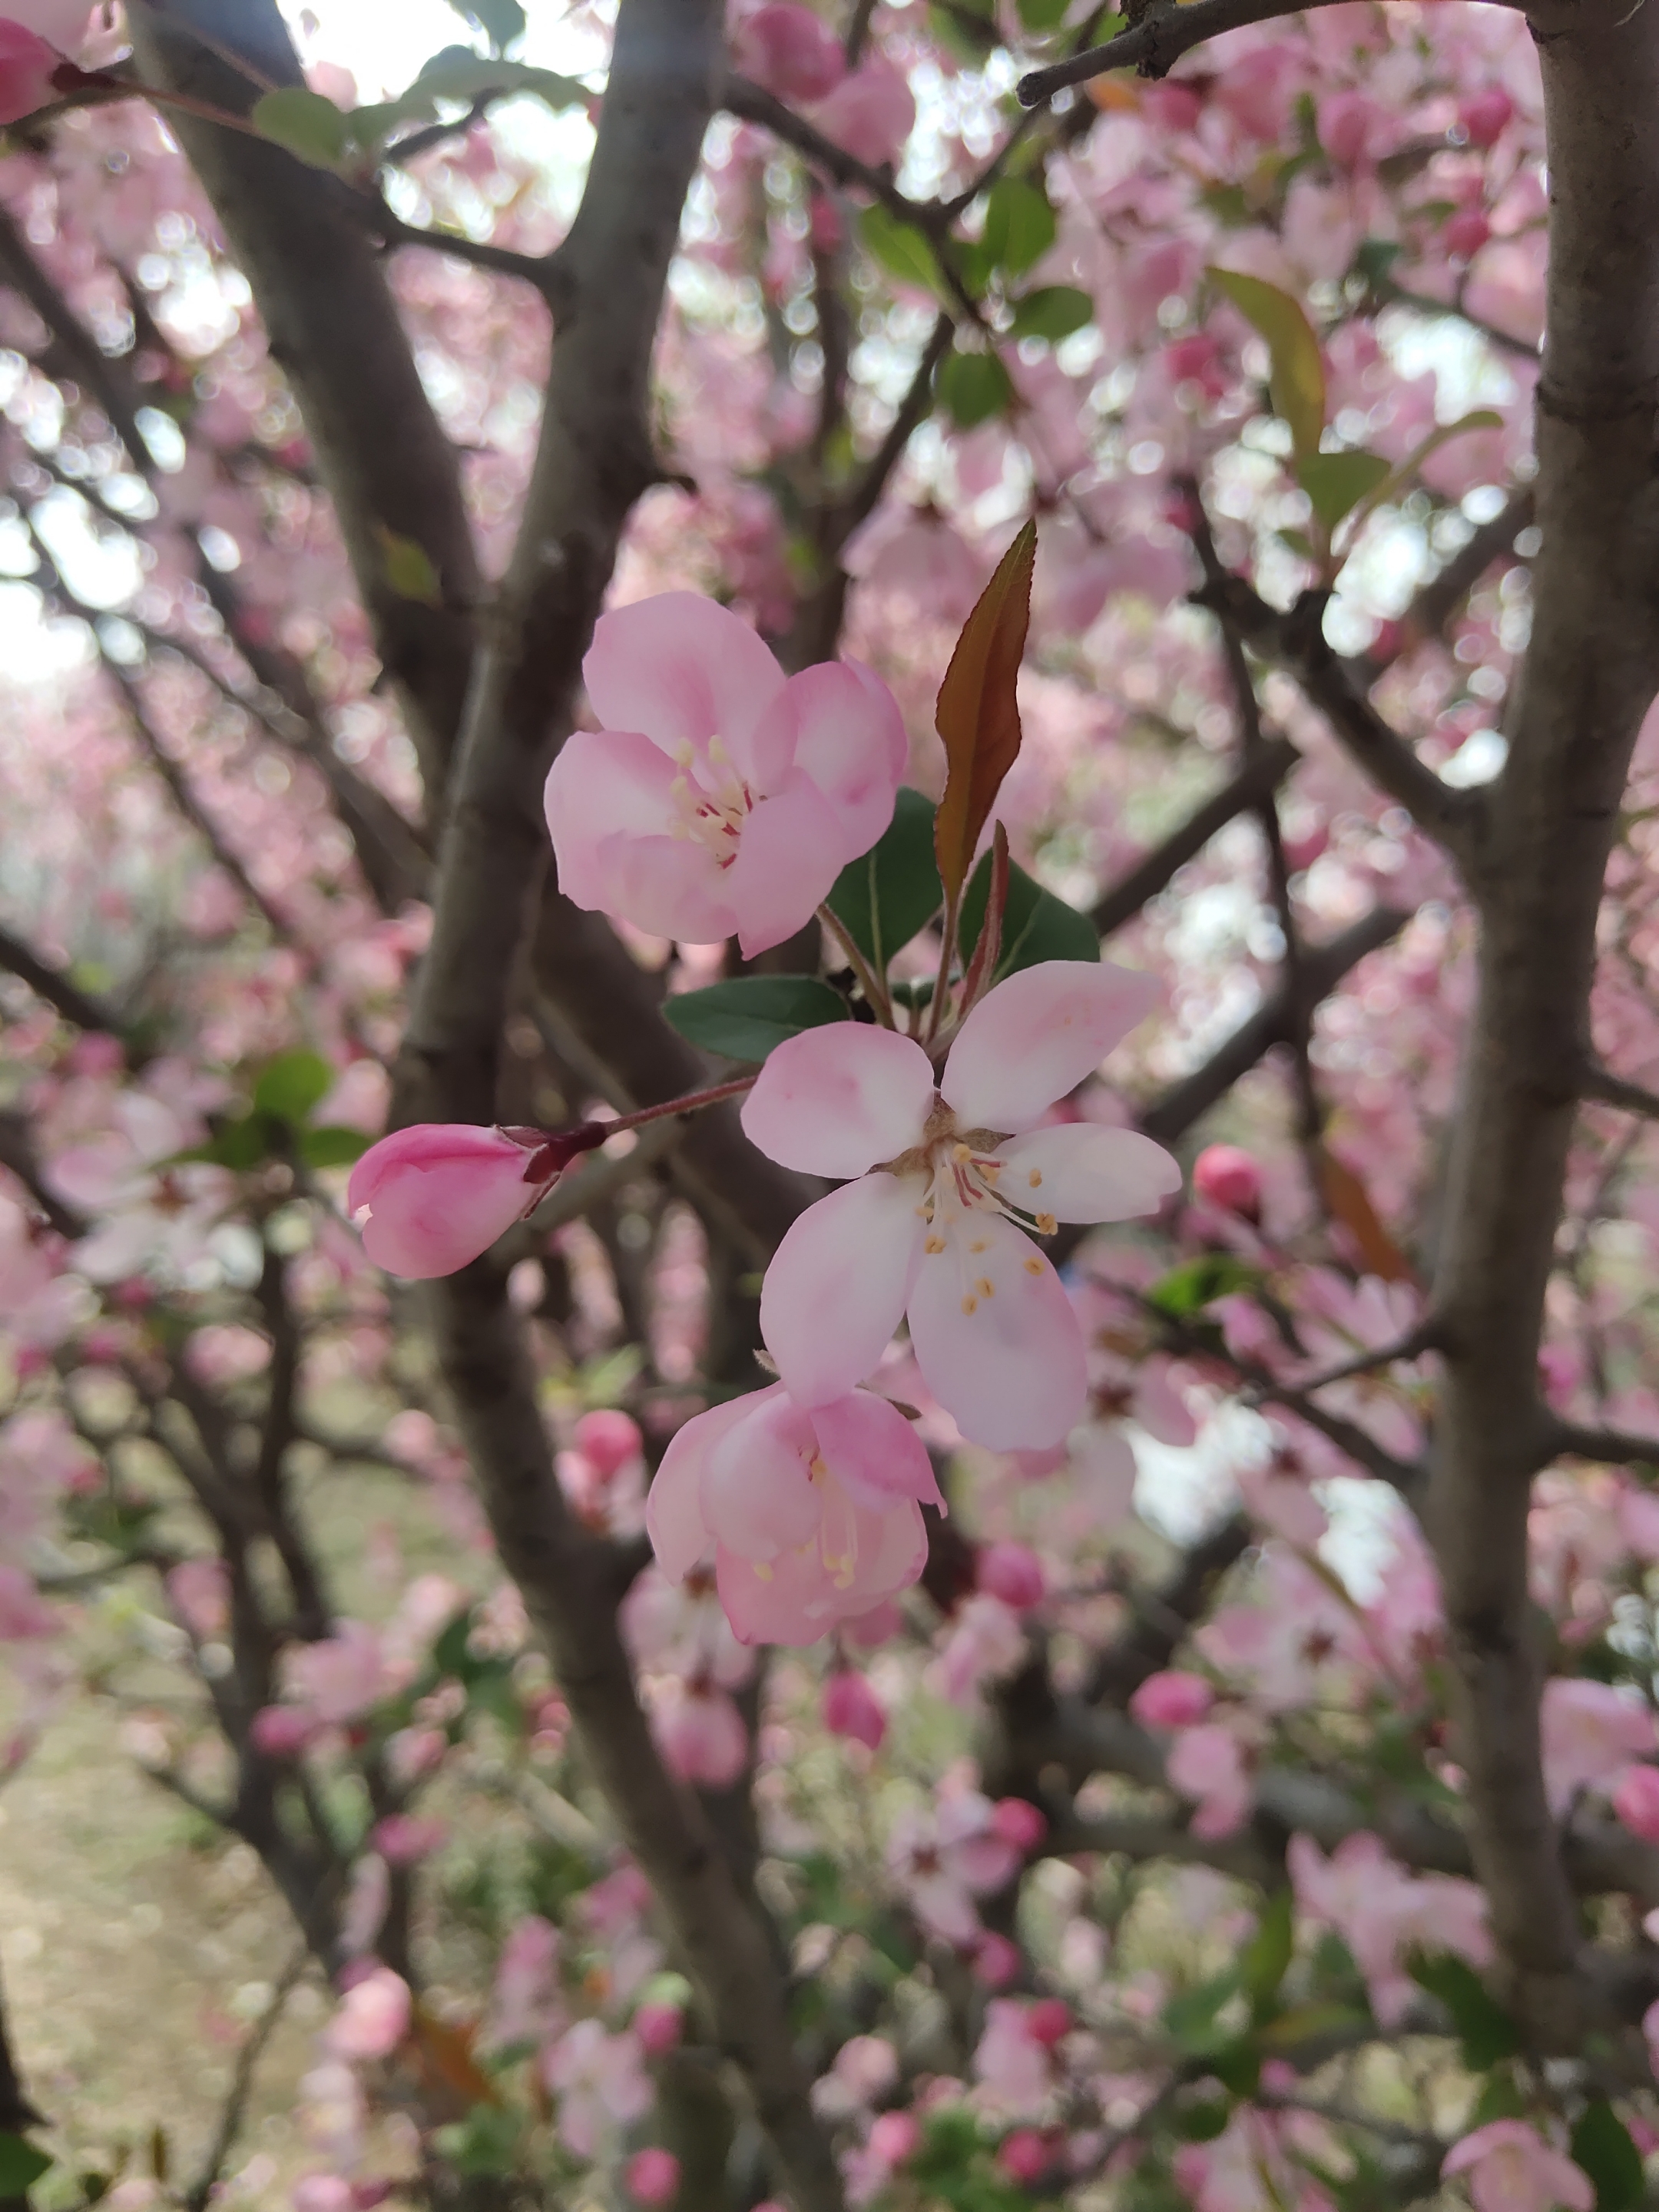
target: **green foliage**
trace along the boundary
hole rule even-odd
[[[1255,1932],[1240,1956],[1240,1978],[1258,2021],[1274,2003],[1293,1954],[1293,1899],[1290,1888],[1279,1889],[1263,1907]]]
[[[859,219],[860,237],[866,251],[891,277],[941,299],[948,295],[948,289],[932,244],[921,230],[891,216],[880,204],[872,204],[863,210]]]
[[[1445,2007],[1463,2046],[1463,2059],[1471,2072],[1481,2073],[1501,2060],[1518,2054],[1524,2044],[1514,2021],[1493,1997],[1468,1962],[1449,1954],[1419,1954],[1409,1963],[1412,1978]]]
[[[330,1125],[301,1132],[299,1141],[300,1155],[307,1166],[319,1170],[353,1165],[368,1147],[371,1140],[363,1132],[345,1126]]]
[[[1175,1320],[1187,1319],[1222,1297],[1253,1289],[1260,1279],[1256,1273],[1228,1254],[1206,1254],[1182,1263],[1160,1279],[1146,1294],[1149,1303]]]
[[[1296,473],[1302,489],[1306,492],[1318,520],[1328,532],[1332,532],[1352,510],[1384,483],[1391,473],[1391,464],[1383,458],[1361,450],[1326,453],[1315,452],[1299,459]]]
[[[1099,937],[1091,919],[1045,890],[1016,864],[1010,863],[1008,894],[995,978],[999,980],[1018,970],[1053,959],[1099,962]],[[969,881],[963,897],[958,941],[964,960],[969,957],[983,926],[990,889],[991,854],[982,855]]]
[[[441,608],[443,600],[441,580],[434,564],[421,544],[377,523],[374,534],[380,549],[382,574],[386,583],[398,597],[434,609]]]
[[[934,807],[922,794],[908,786],[898,789],[892,823],[872,851],[843,869],[826,902],[878,974],[883,974],[892,957],[937,914],[944,898],[934,850]]]
[[[1029,32],[1038,36],[1058,28],[1066,12],[1070,0],[1016,0],[1022,26]]]
[[[670,1024],[690,1042],[706,1050],[738,1061],[761,1062],[781,1042],[804,1030],[847,1018],[848,1009],[840,996],[825,983],[806,976],[757,976],[733,979],[668,999],[663,1011]]]
[[[1590,2101],[1573,2128],[1571,2139],[1571,2155],[1595,2186],[1595,2212],[1632,2212],[1644,2202],[1644,2183],[1643,2159],[1626,2127],[1604,2098]]]
[[[1004,177],[994,185],[988,196],[979,246],[988,264],[1011,276],[1019,276],[1033,266],[1054,244],[1057,231],[1056,218],[1042,189],[1024,178]]]
[[[50,2156],[17,2134],[0,2131],[0,2198],[19,2198],[52,2167],[53,2162]]]
[[[999,2171],[975,2114],[957,2106],[930,2115],[924,2124],[921,2144],[906,2167],[924,2200],[951,2207],[951,2212],[1028,2212],[1030,2197]]]
[[[1238,1968],[1233,1968],[1178,1991],[1164,2008],[1163,2027],[1172,2043],[1188,2057],[1210,2058],[1228,2048],[1237,2041],[1237,2030],[1220,2025],[1220,2014],[1240,1991],[1243,1980]]]
[[[937,397],[959,429],[968,430],[1006,410],[1013,398],[1012,384],[999,356],[992,351],[951,352],[940,364],[936,380]]]
[[[283,87],[263,95],[254,105],[249,118],[257,131],[307,165],[337,171],[344,164],[354,141],[347,114],[327,97],[301,87]]]
[[[1317,455],[1325,418],[1326,391],[1322,362],[1317,339],[1299,303],[1282,289],[1251,275],[1211,267],[1209,276],[1267,343],[1271,358],[1271,396],[1274,410],[1290,427],[1298,467],[1310,456]]]
[[[284,1053],[268,1065],[256,1082],[253,1100],[254,1110],[295,1125],[302,1124],[334,1085],[334,1071],[322,1055],[304,1048]]]
[[[438,2129],[434,2141],[442,2155],[461,2175],[503,2178],[513,2173],[517,2161],[522,2124],[519,2115],[504,2106],[481,2104],[475,2106],[465,2121]]]
[[[1056,343],[1085,326],[1094,319],[1094,306],[1087,294],[1074,287],[1058,285],[1038,288],[1012,303],[1012,332],[1018,337],[1035,337]]]
[[[465,19],[481,27],[497,52],[525,32],[526,21],[525,11],[519,0],[450,0],[451,6]]]

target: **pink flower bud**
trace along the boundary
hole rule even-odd
[[[1472,95],[1460,104],[1457,118],[1471,145],[1486,151],[1494,144],[1515,114],[1515,105],[1510,95],[1499,87],[1492,87]]]
[[[679,2008],[669,2004],[646,2002],[635,2010],[631,2023],[635,2034],[648,2057],[661,2057],[678,2047],[683,2035],[684,2018]]]
[[[1490,224],[1480,210],[1470,209],[1458,211],[1449,218],[1443,227],[1442,236],[1447,253],[1455,258],[1469,260],[1483,247],[1492,235]]]
[[[1617,1817],[1632,1833],[1650,1843],[1659,1842],[1659,1768],[1638,1763],[1626,1769],[1611,1800]]]
[[[895,2111],[880,2113],[872,2122],[867,2144],[872,2154],[890,2169],[902,2166],[914,2154],[921,2142],[921,2129],[910,2112]]]
[[[1026,2187],[1035,2185],[1047,2172],[1051,2161],[1048,2149],[1042,2135],[1031,2128],[1016,2129],[1005,2137],[996,2154],[997,2163],[1012,2179]]]
[[[635,2153],[629,2160],[624,2170],[625,2188],[636,2203],[649,2207],[660,2207],[671,2203],[678,2192],[681,2177],[680,2161],[670,2152],[659,2147],[648,2147]]]
[[[374,1847],[392,1866],[410,1866],[432,1855],[446,1841],[447,1831],[442,1821],[402,1814],[389,1815],[376,1825],[370,1838]]]
[[[386,1967],[376,1966],[362,1976],[344,1994],[339,2009],[323,2038],[332,2056],[350,2063],[384,2058],[398,2047],[408,2032],[410,2017],[410,1992],[401,1978]]]
[[[348,1185],[347,1210],[359,1224],[365,1251],[374,1263],[407,1279],[426,1279],[450,1274],[484,1253],[507,1229],[529,1212],[574,1156],[603,1139],[586,1127],[556,1135],[441,1123],[406,1127],[378,1142],[356,1164]]]
[[[738,29],[735,54],[741,69],[785,100],[811,102],[825,96],[840,82],[847,71],[842,50],[827,23],[810,9],[788,0],[767,0]]]
[[[642,1438],[638,1425],[623,1411],[603,1407],[583,1414],[574,1425],[574,1443],[604,1482],[641,1454]]]
[[[1027,1547],[1012,1541],[997,1541],[981,1548],[976,1559],[976,1577],[979,1589],[1018,1611],[1027,1610],[1039,1603],[1046,1593],[1046,1577],[1040,1560]]]
[[[1048,1821],[1040,1808],[1024,1798],[1010,1797],[999,1801],[994,1809],[991,1826],[997,1838],[1027,1856],[1040,1846],[1048,1833]]]
[[[38,35],[14,21],[0,18],[0,124],[12,124],[50,104],[55,94],[54,72],[64,65],[63,57]]]
[[[831,1733],[863,1743],[872,1752],[879,1748],[886,1731],[885,1713],[865,1675],[845,1668],[830,1675],[825,1686],[823,1705],[823,1723]]]
[[[1192,1179],[1194,1194],[1219,1210],[1236,1212],[1252,1222],[1259,1220],[1261,1195],[1261,1176],[1259,1164],[1252,1156],[1237,1146],[1218,1145],[1206,1147],[1198,1157],[1194,1165]]]
[[[289,1760],[297,1757],[317,1729],[315,1721],[307,1714],[290,1707],[267,1706],[254,1715],[248,1732],[254,1748],[271,1759]]]
[[[1284,2096],[1293,2094],[1299,2088],[1300,2079],[1294,2066],[1284,2059],[1270,2058],[1263,2062],[1261,2070],[1260,2084],[1262,2090],[1273,2095]]]
[[[1188,1673],[1168,1670],[1150,1677],[1135,1690],[1128,1705],[1132,1716],[1146,1728],[1170,1730],[1188,1728],[1204,1718],[1213,1701],[1213,1691],[1206,1680]]]
[[[1026,2021],[1027,2031],[1032,2040],[1051,2049],[1069,2033],[1073,2023],[1071,2009],[1062,1999],[1050,1997],[1037,2000],[1030,2006]]]
[[[982,1985],[993,1989],[1005,1988],[1013,1979],[1019,1969],[1020,1955],[1017,1946],[1008,1938],[992,1931],[981,1936],[974,1953],[972,1966],[975,1977]]]

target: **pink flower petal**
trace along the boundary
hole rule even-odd
[[[765,733],[785,735],[794,767],[809,776],[835,810],[843,841],[843,862],[867,852],[886,830],[892,818],[895,793],[908,758],[908,739],[896,701],[879,678],[857,662],[829,662],[808,667],[790,678],[766,718]]]
[[[1181,1188],[1182,1174],[1176,1161],[1161,1146],[1136,1132],[1085,1122],[1037,1129],[999,1146],[997,1157],[1006,1164],[997,1189],[1009,1203],[1031,1214],[1048,1212],[1064,1221],[1090,1223],[1123,1220],[1155,1212],[1164,1199]]]
[[[820,1451],[836,1478],[859,1504],[873,1510],[885,1510],[896,1499],[910,1498],[943,1509],[943,1501],[926,1447],[908,1421],[891,1404],[870,1392],[857,1389],[846,1397],[813,1408],[811,1419]]]
[[[735,858],[724,874],[724,893],[737,917],[741,951],[746,958],[782,942],[803,927],[830,890],[848,854],[835,810],[809,778],[791,775],[772,795],[759,799],[743,823]]]
[[[559,886],[574,903],[592,910],[604,905],[609,887],[597,858],[602,841],[620,832],[632,837],[671,836],[678,818],[671,789],[679,769],[650,738],[630,732],[594,732],[578,731],[567,738],[547,775],[544,796],[544,811],[556,860]]]
[[[783,1397],[782,1386],[774,1385],[766,1391],[714,1407],[687,1421],[672,1437],[653,1478],[647,1499],[647,1529],[663,1571],[672,1582],[681,1582],[705,1555],[713,1539],[702,1518],[702,1490],[704,1470],[714,1449],[732,1430],[755,1413],[761,1400]]]
[[[973,1127],[1015,1133],[1034,1127],[1053,1103],[1066,1096],[1095,1072],[1106,1054],[1154,1007],[1162,994],[1154,978],[1105,964],[1054,960],[1016,973],[994,988],[969,1014],[951,1048],[940,1090],[962,1120]]]
[[[817,1442],[810,1416],[784,1393],[768,1393],[764,1402],[726,1433],[709,1452],[704,1464],[702,1488],[703,1517],[720,1545],[747,1559],[766,1560],[808,1543],[817,1534],[823,1516],[823,1493],[814,1486],[812,1464],[817,1455]]]
[[[726,896],[726,878],[711,853],[696,842],[665,837],[636,837],[620,832],[602,841],[594,856],[594,867],[605,891],[593,904],[646,932],[692,944],[715,944],[737,933],[737,918]]]
[[[785,682],[775,659],[751,628],[717,603],[694,592],[665,593],[607,613],[600,618],[582,668],[594,713],[608,731],[641,732],[670,756],[684,743],[702,754],[712,737],[720,736],[741,772],[749,772],[750,734]]]
[[[920,1264],[924,1227],[916,1208],[921,1188],[918,1180],[878,1174],[864,1177],[814,1205],[791,1226],[767,1270],[761,1300],[762,1334],[787,1387],[801,1403],[812,1407],[844,1395],[876,1367],[901,1318]]]
[[[920,1141],[933,1094],[933,1068],[920,1045],[890,1030],[850,1022],[805,1030],[774,1048],[741,1109],[743,1129],[760,1151],[785,1167],[840,1180],[863,1175],[878,1162],[895,1158]]]
[[[840,1583],[827,1571],[817,1544],[763,1563],[748,1562],[722,1549],[718,1557],[718,1594],[735,1633],[744,1644],[768,1643],[802,1648],[842,1621],[858,1618],[917,1580],[927,1557],[927,1535],[919,1505],[907,1499],[878,1515],[853,1509],[857,1559],[851,1579]]]
[[[1038,1449],[1060,1441],[1079,1420],[1086,1399],[1085,1356],[1082,1330],[1054,1268],[1027,1237],[1005,1218],[980,1212],[956,1226],[942,1253],[925,1256],[907,1308],[914,1349],[926,1382],[968,1439],[993,1449]]]
[[[524,1213],[535,1192],[524,1178],[532,1154],[498,1131],[469,1125],[435,1124],[410,1127],[379,1141],[355,1164],[348,1186],[347,1208],[359,1223],[364,1249],[373,1263],[408,1279],[428,1279],[449,1274],[477,1258]]]

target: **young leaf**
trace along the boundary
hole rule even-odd
[[[1167,2034],[1181,2051],[1193,2057],[1209,2057],[1230,2046],[1236,2039],[1236,2030],[1221,2027],[1219,2015],[1241,1988],[1238,1971],[1230,1970],[1177,1992],[1164,2007],[1162,2023]]]
[[[264,94],[255,104],[248,118],[256,131],[307,164],[327,170],[337,170],[344,161],[353,139],[349,115],[325,95],[295,85]]]
[[[1382,457],[1358,450],[1330,453],[1313,453],[1302,457],[1295,470],[1299,484],[1308,496],[1315,514],[1328,533],[1334,531],[1349,512],[1376,492],[1391,474],[1391,465]]]
[[[374,532],[381,550],[383,574],[397,596],[436,610],[442,605],[442,586],[436,568],[423,547],[415,540],[395,532],[383,524],[376,522]]]
[[[1452,1955],[1419,1955],[1409,1964],[1412,1978],[1444,2006],[1462,2043],[1464,2061],[1472,2072],[1483,2072],[1502,2059],[1514,2056],[1524,2046],[1516,2025],[1465,1960]]]
[[[1094,305],[1087,294],[1074,287],[1059,285],[1037,288],[1012,304],[1012,326],[1014,336],[1059,342],[1089,324],[1094,316]]]
[[[1099,936],[1089,918],[1046,890],[1016,864],[1010,864],[1007,900],[1002,921],[1001,939],[993,981],[1020,969],[1054,959],[1099,961]],[[958,938],[964,960],[972,951],[982,927],[991,878],[992,858],[988,853],[977,864],[963,897]]]
[[[298,1149],[306,1164],[317,1170],[353,1165],[373,1141],[362,1132],[346,1126],[332,1125],[302,1131]]]
[[[1291,1961],[1293,1949],[1293,1902],[1291,1891],[1287,1887],[1278,1890],[1263,1908],[1255,1932],[1240,1956],[1240,1968],[1244,1988],[1257,2014],[1274,2000]]]
[[[1013,397],[1013,387],[1005,367],[994,351],[950,353],[940,365],[936,381],[937,397],[959,429],[969,430],[1006,410]]]
[[[1644,2162],[1630,2132],[1605,2099],[1592,2100],[1577,2122],[1571,2136],[1571,2156],[1595,2185],[1595,2212],[1632,2212],[1644,2201]]]
[[[934,810],[932,803],[911,787],[899,787],[892,822],[874,848],[842,871],[826,902],[878,974],[884,975],[890,961],[937,913],[944,899],[933,847]]]
[[[802,1030],[847,1018],[847,1007],[839,995],[823,981],[806,976],[756,976],[733,979],[667,999],[663,1010],[666,1019],[682,1036],[704,1049],[738,1061],[762,1062],[775,1046]]]
[[[1326,398],[1324,372],[1317,339],[1300,305],[1291,295],[1260,278],[1212,266],[1207,274],[1268,343],[1271,358],[1270,392],[1274,410],[1289,425],[1298,466],[1309,457],[1317,454],[1324,425]]]
[[[52,2167],[52,2159],[18,2134],[0,2131],[0,2199],[21,2199],[32,2185]]]
[[[1364,493],[1352,520],[1350,542],[1370,512],[1395,498],[1407,485],[1424,464],[1438,449],[1451,440],[1474,431],[1503,428],[1503,418],[1495,410],[1481,409],[1468,412],[1452,423],[1439,426],[1423,439],[1401,461],[1386,471],[1376,483]],[[1304,486],[1313,499],[1314,494],[1304,480]]]
[[[1217,1299],[1255,1288],[1260,1279],[1255,1272],[1228,1255],[1216,1253],[1189,1260],[1161,1278],[1146,1293],[1147,1302],[1175,1320],[1186,1320]]]
[[[948,297],[948,289],[933,249],[924,233],[915,226],[897,220],[876,203],[865,209],[859,220],[860,236],[866,252],[895,279],[939,298]]]
[[[996,796],[1020,749],[1021,732],[1015,685],[1029,627],[1030,588],[1036,541],[1035,524],[1029,522],[1018,533],[962,631],[938,696],[935,723],[945,749],[948,768],[945,789],[935,821],[935,847],[942,884],[953,909]]]
[[[254,1110],[296,1125],[303,1123],[334,1084],[334,1071],[326,1060],[309,1049],[301,1048],[284,1053],[268,1065],[255,1084]]]
[[[1324,1199],[1332,1216],[1349,1231],[1363,1258],[1368,1271],[1389,1281],[1415,1282],[1413,1269],[1378,1218],[1363,1181],[1340,1160],[1328,1151],[1321,1155],[1321,1176]]]
[[[1057,231],[1056,218],[1042,191],[1024,179],[1005,177],[994,185],[988,198],[985,219],[980,243],[992,266],[1001,268],[1006,274],[1018,276],[1029,269],[1053,246]]]

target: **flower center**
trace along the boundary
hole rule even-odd
[[[976,1231],[976,1216],[988,1213],[1007,1218],[1025,1232],[1048,1237],[1058,1228],[1055,1217],[1041,1206],[1042,1172],[1035,1167],[1012,1179],[1006,1163],[996,1158],[993,1148],[1002,1140],[998,1132],[962,1128],[951,1109],[936,1095],[919,1146],[886,1165],[891,1173],[923,1179],[925,1189],[917,1210],[927,1227],[924,1249],[932,1256],[955,1251],[963,1279],[962,1310],[969,1316],[996,1291],[987,1261],[990,1240]],[[1022,1263],[1028,1273],[1042,1275],[1044,1262],[1033,1252]]]
[[[723,870],[736,859],[743,823],[756,803],[750,787],[738,774],[722,738],[711,736],[701,760],[689,740],[683,740],[674,754],[680,770],[670,787],[676,813],[671,834],[696,842],[710,852]]]

